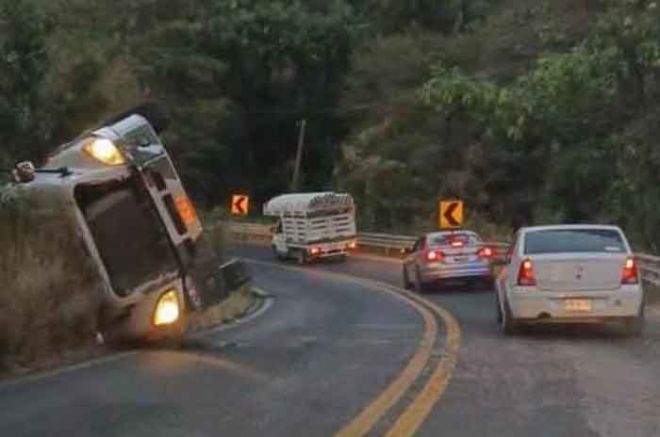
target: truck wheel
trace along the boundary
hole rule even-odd
[[[286,260],[286,256],[282,254],[278,251],[275,245],[273,245],[272,248],[274,255],[278,260],[282,261]]]
[[[307,252],[304,250],[299,250],[296,255],[296,260],[298,264],[303,265],[308,263],[308,259]]]

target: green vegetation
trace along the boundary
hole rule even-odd
[[[622,224],[641,248],[660,252],[660,153],[655,136],[660,120],[660,4],[652,0],[153,0],[0,0],[0,167],[25,157],[39,161],[48,150],[115,112],[144,100],[160,100],[170,108],[174,119],[166,139],[194,196],[207,207],[226,205],[228,193],[238,189],[250,192],[257,203],[289,188],[300,119],[308,120],[303,168],[304,189],[340,188],[350,190],[359,200],[361,228],[410,232],[433,226],[434,203],[438,197],[461,197],[467,202],[471,225],[500,238],[524,223],[595,220]]]

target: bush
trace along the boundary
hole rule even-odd
[[[2,284],[0,291],[0,369],[27,365],[37,360],[59,355],[86,342],[91,342],[95,333],[101,298],[102,283],[95,265],[86,251],[79,229],[76,225],[75,211],[70,204],[71,200],[51,193],[41,193],[27,192],[20,187],[0,188],[0,277]]]

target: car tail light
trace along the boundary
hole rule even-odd
[[[427,252],[426,253],[425,258],[427,262],[438,262],[443,260],[444,258],[444,254],[442,251],[436,250],[431,250]]]
[[[628,257],[625,262],[622,278],[622,284],[636,284],[639,282],[638,273],[637,263],[633,257]]]
[[[493,252],[491,248],[489,247],[483,247],[477,251],[477,255],[480,257],[485,258],[490,258],[493,256]]]
[[[309,250],[309,254],[312,256],[315,256],[320,255],[321,251],[321,249],[316,247],[314,247]]]
[[[358,242],[353,241],[349,243],[348,242],[347,249],[350,250],[356,250],[358,246],[357,243]]]
[[[524,259],[520,265],[518,276],[518,285],[525,286],[535,286],[536,282],[534,270],[532,262],[530,259]]]

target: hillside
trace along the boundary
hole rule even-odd
[[[108,2],[103,0],[0,0],[0,167],[9,167],[17,159],[41,160],[49,150],[111,114],[143,100],[161,100],[171,109],[174,123],[165,138],[195,199],[203,206],[223,205],[233,190],[249,191],[258,202],[289,188],[300,120],[308,121],[302,172],[304,189],[342,188],[351,190],[359,200],[363,228],[410,231],[432,227],[435,199],[458,196],[466,200],[472,225],[490,234],[505,235],[519,225],[536,222],[597,220],[620,223],[646,249],[660,250],[660,214],[656,206],[659,193],[660,154],[655,138],[659,119],[660,7],[652,0],[431,0],[408,2],[365,0],[235,0],[148,0]]]

